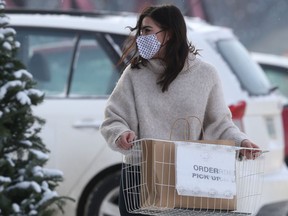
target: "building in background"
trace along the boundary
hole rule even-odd
[[[248,0],[174,0],[112,0],[51,0],[47,1],[31,0],[6,0],[7,8],[17,8],[19,9],[26,8],[38,10],[78,10],[88,12],[101,10],[110,11],[119,11],[138,12],[147,5],[156,4],[165,4],[172,3],[181,9],[182,13],[188,16],[196,16],[206,20],[211,23],[216,25],[225,26],[232,28],[243,44],[250,50],[256,52],[261,52],[288,56],[288,45],[287,41],[288,35],[288,26],[287,22],[288,18],[288,0],[256,0],[252,1]]]

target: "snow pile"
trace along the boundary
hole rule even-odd
[[[20,87],[22,86],[22,82],[18,80],[12,80],[14,81],[9,81],[0,88],[0,100],[2,100],[5,96],[9,90],[11,88],[18,87],[16,86]]]
[[[33,169],[33,174],[34,176],[43,178],[45,177],[50,179],[53,178],[62,178],[63,176],[63,172],[59,170],[55,169],[49,169],[38,166],[35,166]]]
[[[45,153],[44,153],[41,151],[33,149],[30,149],[30,151],[38,160],[42,160],[45,161],[49,159],[49,155]]]
[[[11,182],[11,178],[9,177],[0,176],[0,184],[6,183],[10,183]]]
[[[7,191],[14,190],[14,189],[18,189],[22,190],[31,189],[37,193],[40,193],[41,192],[41,188],[39,184],[37,182],[33,181],[24,181],[22,182],[16,183],[16,184],[7,188]]]

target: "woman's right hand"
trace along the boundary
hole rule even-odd
[[[126,150],[130,149],[133,145],[134,144],[130,143],[136,139],[136,136],[134,132],[132,131],[128,131],[123,133],[119,136],[121,137],[118,137],[116,141],[116,145],[120,148]]]

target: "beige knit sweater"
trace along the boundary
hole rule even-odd
[[[156,84],[159,74],[163,73],[164,68],[161,60],[157,59],[151,59],[146,67],[141,66],[141,69],[133,69],[129,66],[125,69],[114,90],[108,100],[105,112],[105,118],[100,131],[112,149],[121,152],[125,154],[125,150],[121,150],[116,146],[115,141],[123,132],[131,130],[135,132],[138,139],[143,138],[151,138],[169,140],[184,140],[191,139],[196,140],[200,138],[201,132],[201,126],[198,120],[188,116],[196,116],[203,123],[204,135],[204,139],[210,140],[225,139],[231,139],[235,141],[237,145],[240,145],[241,141],[247,138],[234,124],[231,119],[231,113],[224,100],[221,84],[215,68],[197,58],[193,54],[189,54],[186,64],[181,72],[175,80],[170,85],[168,91],[163,93],[160,86]],[[189,125],[184,119],[188,119]],[[187,131],[189,128],[190,134]]]

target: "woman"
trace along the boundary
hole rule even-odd
[[[195,116],[202,122],[205,133],[204,137],[211,140],[224,139],[234,140],[236,145],[251,148],[259,148],[253,143],[233,124],[230,112],[224,100],[220,81],[214,67],[199,60],[196,56],[198,52],[187,40],[186,31],[186,25],[183,16],[178,8],[172,5],[163,5],[161,6],[152,6],[145,9],[140,15],[135,28],[130,29],[136,32],[136,36],[123,52],[122,60],[130,58],[129,64],[123,73],[108,101],[105,113],[105,119],[101,128],[102,133],[111,148],[124,154],[132,147],[131,141],[137,138],[169,139],[173,124],[177,119]],[[193,139],[201,139],[201,124],[193,125],[192,135]],[[183,130],[175,128],[173,132],[173,140],[183,140]],[[120,209],[121,215],[132,215],[127,213],[123,201],[122,193],[120,190]]]

